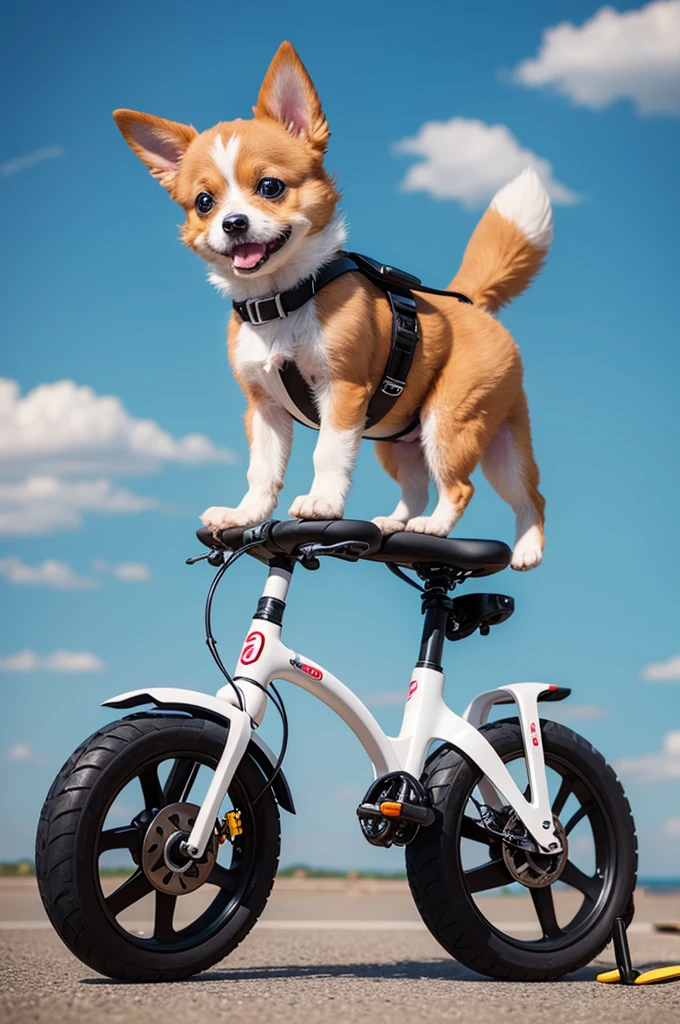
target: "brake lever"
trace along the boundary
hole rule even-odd
[[[192,565],[203,560],[207,560],[209,564],[215,567],[220,566],[225,560],[229,552],[225,550],[212,549],[201,555],[185,559],[185,564]]]
[[[324,545],[316,543],[309,543],[301,546],[297,556],[305,568],[312,569],[319,569],[319,556],[326,555],[348,561],[356,562],[371,547],[367,542],[357,541],[345,541],[330,545]]]

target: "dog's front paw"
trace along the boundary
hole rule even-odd
[[[442,537],[447,537],[451,528],[451,524],[440,519],[434,516],[422,516],[410,519],[405,526],[406,531]]]
[[[296,519],[328,520],[342,519],[344,508],[342,503],[320,496],[309,494],[297,497],[289,509],[290,516]]]
[[[406,522],[393,517],[375,517],[372,521],[381,531],[383,535],[389,535],[398,532],[404,531],[406,527]]]
[[[541,535],[538,527],[533,526],[516,541],[511,560],[511,568],[520,571],[527,571],[539,565],[542,560],[542,550]]]
[[[261,522],[267,516],[253,516],[252,512],[246,509],[241,509],[213,506],[205,511],[200,517],[203,525],[214,532],[234,527],[246,527]]]

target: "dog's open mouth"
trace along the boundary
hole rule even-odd
[[[272,255],[283,247],[290,237],[292,229],[287,227],[282,233],[268,242],[250,242],[235,244],[228,254],[232,261],[232,265],[237,271],[249,273],[258,270]]]

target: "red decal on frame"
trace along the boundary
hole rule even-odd
[[[240,658],[241,663],[245,665],[250,665],[258,660],[264,648],[265,642],[265,637],[260,631],[252,631],[246,638]]]
[[[323,679],[323,672],[319,669],[305,663],[300,662],[297,667],[298,667],[304,672],[313,678],[319,680]]]
[[[418,686],[418,680],[412,680],[409,687],[407,697],[407,701],[410,700],[417,690]]]

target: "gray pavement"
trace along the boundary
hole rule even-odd
[[[531,1024],[535,1022],[677,1024],[680,1020],[680,982],[634,989],[596,984],[594,975],[614,964],[609,949],[594,964],[563,981],[543,984],[512,984],[484,979],[449,958],[421,925],[404,883],[279,880],[261,922],[231,957],[195,979],[170,985],[141,985],[113,982],[98,976],[78,962],[59,941],[44,918],[33,880],[0,880],[0,1019],[7,1024],[53,1024],[121,1022],[128,1024],[170,1019],[187,1023],[244,1018],[258,1024],[303,1021],[307,1024],[338,1022],[474,1022],[478,1024]],[[680,896],[639,895],[631,945],[638,963],[680,963],[680,935],[655,933],[651,921],[680,920]],[[532,912],[525,896],[489,899],[489,917],[527,935]]]

